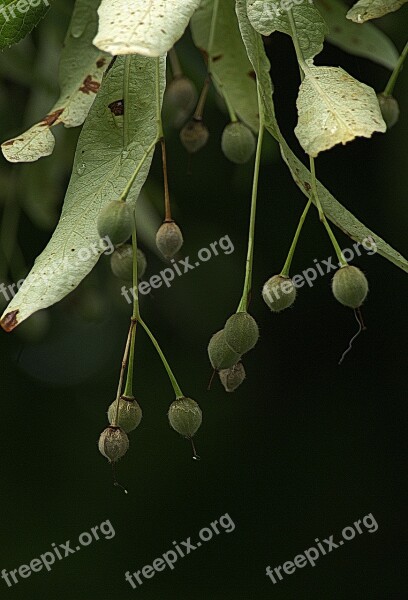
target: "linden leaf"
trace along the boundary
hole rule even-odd
[[[157,104],[152,99],[156,98],[157,59],[135,56],[127,58],[119,57],[107,74],[81,131],[74,160],[73,169],[59,222],[48,245],[36,260],[32,269],[2,316],[0,323],[5,330],[10,331],[36,311],[51,306],[63,298],[77,286],[92,269],[106,248],[98,234],[96,224],[101,209],[110,201],[118,198],[148,149],[157,137]],[[137,198],[149,172],[152,156],[152,151],[143,164],[132,187],[132,203]],[[126,60],[130,61],[129,65],[128,114],[123,116],[123,104]],[[159,59],[160,104],[165,85],[165,59]],[[125,135],[124,128],[125,116],[128,124]]]
[[[391,12],[397,11],[400,7],[408,1],[406,0],[359,0],[347,13],[346,17],[356,23],[363,23],[368,20],[381,17]]]
[[[300,47],[305,60],[311,59],[322,50],[327,27],[324,20],[319,12],[313,4],[305,0],[302,4],[296,5],[292,3],[289,9],[291,10],[295,24]],[[278,31],[292,36],[292,30],[288,16],[287,10],[281,0],[247,0],[247,12],[249,20],[256,31],[266,36],[276,31]]]
[[[20,0],[2,0],[0,10],[0,50],[18,42],[34,29],[50,8],[50,4],[48,0],[39,0],[36,6],[28,1],[24,2]]]
[[[388,38],[386,34],[372,24],[368,23],[359,25],[350,21],[345,18],[349,7],[341,0],[317,0],[317,6],[328,26],[329,30],[326,39],[343,50],[351,54],[367,58],[392,70],[396,66],[399,56],[399,54],[393,42]]]
[[[329,149],[339,143],[344,144],[359,136],[370,137],[375,132],[386,132],[386,125],[382,117],[375,91],[370,87],[356,80],[341,68],[309,66],[304,79],[301,84],[297,101],[298,115],[298,123],[295,129],[295,133],[302,147],[310,156],[315,157],[322,151]]]
[[[84,121],[94,100],[110,58],[108,54],[102,52],[92,45],[92,40],[97,29],[97,12],[98,0],[77,0],[61,54],[59,70],[59,76],[61,92],[60,97],[44,118],[25,132],[3,143],[1,147],[4,157],[11,162],[33,162],[52,153],[55,145],[55,139],[50,130],[53,126],[63,123],[66,127],[75,127],[81,125]]]
[[[259,127],[258,107],[256,85],[252,66],[247,56],[246,50],[241,37],[235,12],[235,0],[223,0],[219,5],[212,51],[212,56],[207,60],[212,60],[212,73],[215,86],[221,95],[225,94],[230,104],[241,120],[256,132]],[[194,42],[200,50],[207,52],[209,36],[214,4],[213,0],[203,0],[191,20],[191,29]]]
[[[165,54],[183,34],[189,22],[192,15],[199,5],[200,0],[132,0],[102,0],[99,10],[99,29],[94,41],[94,45],[101,49],[114,55],[132,54],[136,53],[147,56],[157,57]]]
[[[265,115],[265,126],[275,139],[279,142],[283,159],[287,165],[295,182],[306,197],[310,198],[311,180],[310,172],[289,147],[280,131],[275,115],[272,96],[272,85],[269,74],[270,65],[265,52],[261,36],[256,32],[249,22],[246,10],[246,0],[236,0],[236,8],[241,34],[250,60],[256,73],[263,108]],[[328,190],[318,180],[317,184],[320,201],[327,217],[340,229],[352,239],[361,243],[367,238],[371,238],[376,245],[378,253],[403,270],[408,272],[408,261],[398,252],[357,219],[354,215],[338,202]]]

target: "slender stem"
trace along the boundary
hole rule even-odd
[[[129,141],[129,109],[130,105],[129,98],[129,85],[130,77],[131,59],[131,55],[127,55],[125,59],[124,68],[123,91],[124,116],[123,131],[123,146],[124,150],[127,150]]]
[[[163,136],[164,138],[162,121],[161,114],[161,100],[160,77],[160,64],[161,58],[157,56],[156,61],[156,109],[157,133],[157,140],[158,142]]]
[[[183,73],[181,67],[175,48],[174,47],[170,49],[168,54],[171,66],[172,74],[173,74],[173,78],[177,78],[182,77]]]
[[[259,117],[260,121],[255,160],[251,204],[249,231],[247,253],[245,277],[243,292],[237,311],[238,312],[247,310],[249,302],[249,297],[252,284],[252,271],[253,263],[254,241],[258,185],[261,157],[262,146],[264,131],[264,112],[259,90],[258,86],[258,95]]]
[[[163,173],[164,185],[165,211],[165,222],[172,221],[171,208],[168,181],[167,163],[166,144],[163,136],[160,141],[161,142],[162,158]]]
[[[158,141],[157,137],[150,145],[145,152],[143,156],[132,175],[127,184],[119,199],[119,201],[125,202],[133,184],[143,165],[150,153],[154,148]]]
[[[214,0],[209,36],[207,49],[208,57],[208,63],[207,67],[209,73],[211,73],[212,67],[212,58],[214,42],[215,37],[216,25],[218,14],[219,4],[219,0]]]
[[[345,266],[347,264],[337,241],[327,220],[322,207],[318,193],[316,180],[314,158],[309,156],[310,169],[311,175],[311,184],[312,192],[311,199],[314,198],[321,222],[322,222],[329,236],[334,248],[339,261],[340,266]],[[292,38],[296,53],[297,59],[300,69],[301,80],[303,80],[303,76],[307,73],[309,69],[304,59],[303,53],[300,45],[297,33],[296,25],[291,8],[288,11],[288,17],[292,32]]]
[[[340,266],[347,266],[347,262],[344,257],[339,245],[327,220],[319,198],[317,187],[315,170],[315,166],[313,157],[309,157],[311,176],[312,196],[314,197],[318,211],[320,219],[326,229],[336,253]]]
[[[407,42],[399,58],[395,67],[385,88],[383,94],[386,95],[391,95],[399,75],[404,63],[406,57],[408,53],[408,42]]]
[[[157,351],[160,357],[165,368],[172,385],[174,391],[177,398],[182,398],[184,396],[171,369],[169,364],[166,359],[161,349],[159,344],[154,336],[148,327],[143,320],[139,316],[139,322],[146,332]]]
[[[303,74],[306,74],[308,70],[308,67],[304,59],[302,50],[301,49],[297,33],[296,25],[291,8],[287,12],[289,21],[292,31],[292,38],[297,58],[298,63],[301,70],[301,80],[303,80]]]
[[[203,115],[204,108],[208,93],[209,90],[210,80],[209,76],[207,76],[204,82],[204,84],[198,101],[196,109],[194,113],[193,118],[197,120],[201,120]]]
[[[137,322],[140,318],[138,288],[138,273],[137,250],[137,241],[136,218],[134,211],[133,220],[132,240],[133,260],[133,308],[132,319],[134,322],[134,327],[132,331],[129,357],[126,383],[125,388],[124,395],[128,397],[133,397],[133,376],[134,366],[135,344],[137,326]]]
[[[294,254],[301,231],[307,215],[312,201],[310,197],[300,218],[289,252],[284,265],[280,274],[283,277],[289,277],[290,269]]]
[[[132,334],[133,330],[135,326],[135,321],[132,317],[131,321],[128,334],[121,366],[119,381],[117,390],[116,399],[116,411],[114,420],[111,426],[118,427],[119,411],[120,399],[122,388],[125,369],[127,364],[130,346]]]

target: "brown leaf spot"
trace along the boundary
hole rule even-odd
[[[106,59],[102,57],[101,57],[96,63],[97,68],[100,68],[104,66],[106,62]]]
[[[2,144],[2,146],[10,146],[14,144],[16,140],[14,139],[7,141]]]
[[[120,99],[109,104],[108,107],[115,116],[119,116],[124,114],[124,103],[123,99]]]
[[[9,332],[11,332],[18,324],[17,319],[16,317],[19,311],[18,309],[7,314],[6,315],[0,322],[0,324],[4,331]]]
[[[38,124],[41,126],[48,126],[48,127],[52,126],[59,117],[63,111],[63,109],[59,109],[49,114]]]
[[[305,180],[304,184],[304,188],[306,191],[310,191],[311,187],[311,185],[307,182]]]
[[[86,94],[89,94],[90,92],[97,93],[98,90],[100,86],[100,83],[96,81],[93,81],[91,76],[89,75],[84,79],[83,84],[79,89],[79,91],[81,91]]]
[[[256,81],[256,75],[255,71],[252,70],[248,72],[249,77]]]
[[[223,55],[221,54],[219,55],[213,56],[212,58],[212,62],[216,62],[223,58]]]

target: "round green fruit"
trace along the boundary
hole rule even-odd
[[[239,164],[243,164],[249,161],[254,154],[256,145],[254,135],[248,127],[242,123],[238,122],[234,122],[227,125],[223,131],[221,143],[222,150],[225,156],[232,162]]]
[[[135,398],[123,396],[119,400],[119,406],[118,425],[126,434],[137,428],[141,421],[142,417],[142,410]],[[112,425],[116,419],[117,407],[117,402],[115,399],[108,408],[108,419],[110,424]]]
[[[389,129],[395,125],[398,120],[400,111],[399,106],[397,100],[392,96],[381,93],[376,95],[377,96],[383,118],[387,126],[387,129]]]
[[[133,224],[132,222],[133,212],[130,206],[125,202],[115,200],[108,203],[101,211],[97,220],[97,226],[98,232],[101,238],[108,238],[114,246],[124,243],[130,236],[132,232]]]
[[[123,244],[117,248],[111,257],[111,269],[115,276],[127,282],[132,282],[133,278],[133,249],[131,244]],[[145,255],[140,249],[137,249],[137,264],[138,278],[141,279],[146,271],[147,263]]]
[[[197,101],[197,91],[191,80],[184,76],[179,76],[174,78],[166,88],[164,99],[169,106],[184,113],[191,113],[193,110]]]
[[[175,400],[170,406],[168,413],[168,417],[170,425],[177,433],[187,438],[192,438],[200,427],[202,422],[202,412],[198,404],[190,398],[184,397]]]
[[[208,354],[212,367],[217,370],[230,368],[240,360],[241,356],[232,349],[226,342],[224,330],[220,330],[212,336],[208,346]]]
[[[291,306],[294,302],[296,298],[296,289],[291,279],[280,275],[274,275],[263,285],[262,295],[265,302],[273,312],[279,312]]]
[[[355,266],[347,265],[348,266],[341,267],[335,274],[332,281],[332,290],[335,297],[341,304],[354,309],[359,308],[365,300],[368,293],[368,282],[363,272]]]
[[[248,312],[238,312],[230,317],[225,324],[224,329],[225,340],[229,347],[235,352],[240,355],[244,354],[253,348],[256,344],[259,338],[259,328],[254,318]]]

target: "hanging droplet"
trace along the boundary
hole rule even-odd
[[[77,171],[78,175],[82,175],[85,171],[86,167],[85,163],[82,163],[77,166]]]

